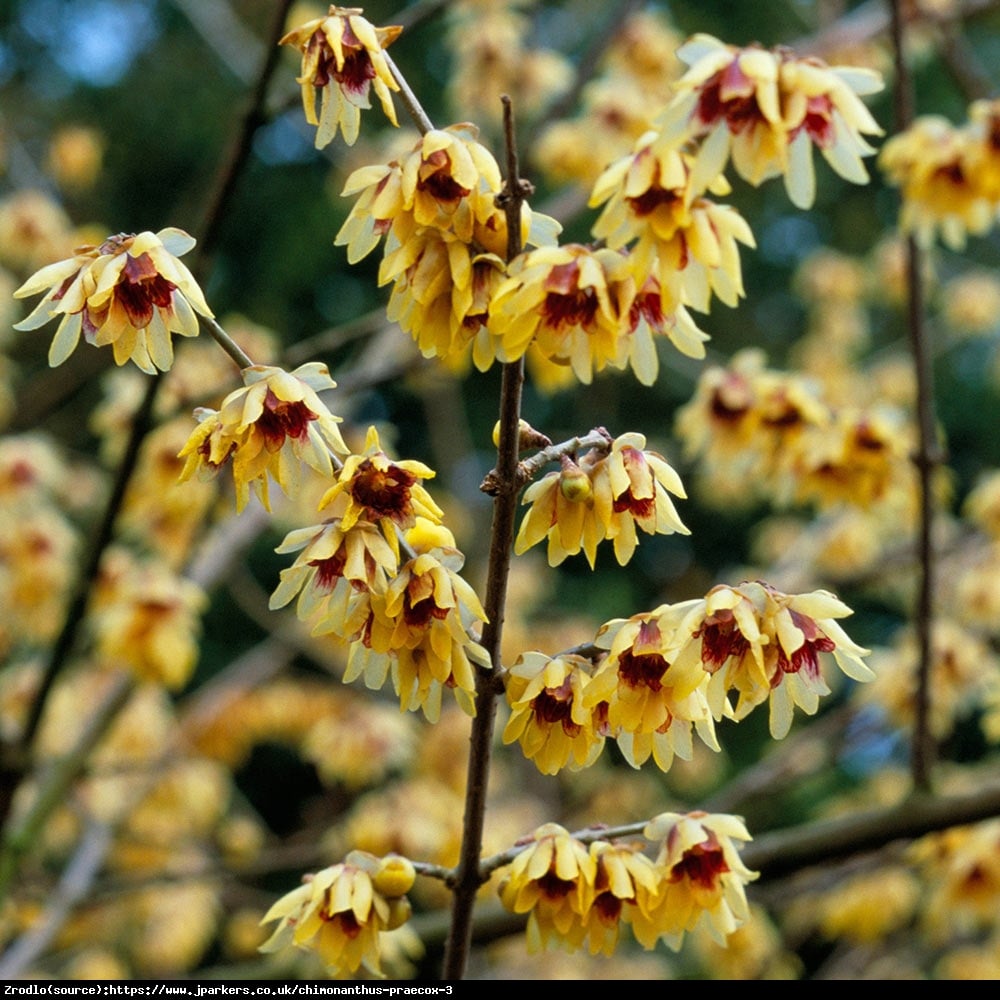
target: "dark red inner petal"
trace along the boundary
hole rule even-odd
[[[631,649],[626,651],[620,656],[618,671],[620,681],[630,688],[645,687],[652,691],[659,691],[662,687],[662,680],[670,665],[661,654],[651,653],[635,655]]]
[[[172,294],[176,286],[158,273],[150,257],[145,253],[137,257],[126,255],[126,262],[114,292],[116,299],[122,304],[132,326],[138,329],[145,329],[152,320],[154,307],[169,308],[172,304]]]
[[[377,468],[371,459],[364,459],[351,482],[350,490],[353,500],[366,509],[369,517],[375,521],[385,516],[400,522],[411,515],[410,489],[416,481],[416,476],[391,463],[385,470]]]
[[[545,688],[533,701],[533,711],[536,719],[545,724],[554,726],[560,724],[568,737],[573,738],[579,734],[582,727],[578,724],[574,723],[571,717],[573,704],[572,685],[568,677],[559,688]]]
[[[318,415],[314,413],[300,401],[282,401],[268,387],[262,412],[254,425],[264,434],[266,450],[274,452],[280,449],[287,438],[302,441],[307,437],[309,423],[317,419]]]
[[[680,861],[671,868],[670,881],[675,882],[686,880],[707,889],[716,888],[718,878],[730,871],[722,850],[714,836],[710,835],[709,839],[688,849]]]
[[[722,666],[729,657],[741,658],[749,648],[748,640],[742,634],[731,611],[727,609],[723,609],[708,617],[700,629],[694,633],[694,637],[702,637],[702,663],[712,672]]]

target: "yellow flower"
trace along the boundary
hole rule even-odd
[[[590,853],[596,862],[593,900],[582,921],[589,953],[611,956],[618,942],[620,925],[623,921],[631,924],[636,937],[646,949],[654,948],[661,931],[657,924],[658,911],[655,905],[660,893],[661,876],[653,862],[642,853],[637,845],[595,841],[590,846]]]
[[[419,227],[431,227],[451,232],[461,241],[467,243],[472,240],[477,225],[494,225],[499,212],[494,201],[501,188],[500,170],[492,154],[477,141],[478,131],[473,125],[464,124],[429,131],[419,139],[412,151],[399,161],[359,168],[348,177],[341,195],[360,195],[335,239],[335,245],[347,245],[349,262],[355,263],[373,250],[381,237],[391,230],[400,244],[405,245]]]
[[[569,365],[581,383],[590,384],[594,373],[611,364],[621,368],[622,338],[636,286],[623,256],[609,249],[592,250],[579,243],[556,247],[544,247],[521,254],[509,265],[509,276],[495,292],[491,309],[492,329],[498,340],[498,357],[507,362],[520,358],[532,343],[549,360]]]
[[[360,109],[370,108],[369,90],[373,86],[385,113],[393,125],[398,125],[390,91],[400,90],[383,52],[401,33],[401,26],[375,27],[363,17],[361,9],[330,6],[328,16],[309,21],[280,39],[280,43],[294,46],[302,52],[301,74],[297,79],[301,85],[304,110],[308,123],[318,126],[315,142],[316,148],[323,148],[335,137],[339,127],[347,144],[352,146],[359,135]],[[322,90],[320,117],[316,115],[316,89]]]
[[[329,969],[336,974],[354,973],[362,966],[380,976],[380,933],[400,927],[408,918],[411,909],[406,894],[413,885],[415,874],[412,864],[404,858],[391,856],[381,859],[362,851],[352,851],[343,862],[312,875],[304,884],[278,900],[264,917],[262,923],[278,921],[278,927],[260,950],[266,953],[278,951],[290,945],[316,952]]]
[[[458,573],[464,560],[448,530],[421,519],[406,534],[406,541],[417,554],[402,566],[382,594],[371,594],[367,618],[354,635],[344,680],[348,683],[363,675],[368,688],[381,689],[391,668],[393,682],[403,710],[421,709],[431,722],[439,719],[443,689],[451,689],[466,714],[474,715],[475,674],[472,665],[489,666],[487,652],[471,637],[469,630],[474,621],[487,620],[476,593]]]
[[[475,342],[477,367],[485,371],[494,361],[494,348],[487,327],[493,294],[503,278],[505,267],[503,260],[495,254],[475,254],[469,245],[449,232],[431,227],[421,227],[406,242],[397,246],[395,238],[391,236],[379,273],[380,285],[392,281],[393,287],[386,316],[412,336],[424,357],[439,357],[454,367],[468,359],[471,347]]]
[[[439,525],[442,513],[419,480],[433,478],[435,471],[415,460],[391,461],[381,448],[377,429],[369,427],[363,453],[349,455],[337,476],[337,481],[320,501],[320,509],[329,508],[330,516],[339,517],[341,531],[348,532],[360,521],[367,521],[380,526],[386,540],[398,559],[399,553],[397,530],[408,530],[416,524],[418,516]]]
[[[733,816],[696,811],[688,814],[664,813],[651,820],[644,830],[645,837],[662,845],[655,864],[663,871],[660,896],[657,901],[653,920],[672,948],[678,948],[685,932],[703,925],[720,944],[749,917],[744,885],[758,877],[741,862],[735,841],[749,841],[751,837],[740,819]]]
[[[703,197],[693,188],[694,176],[687,157],[674,149],[660,149],[656,132],[647,132],[636,143],[633,153],[611,164],[596,181],[589,204],[595,206],[606,204],[592,231],[615,250],[636,239],[628,258],[630,269],[640,285],[653,273],[660,284],[663,311],[670,314],[681,305],[689,305],[702,312],[708,312],[712,293],[730,307],[744,294],[738,244],[754,246],[754,238],[745,220],[732,208]],[[714,179],[710,186],[714,193],[728,193],[728,184]]]
[[[756,706],[770,700],[770,732],[775,739],[782,739],[790,729],[794,704],[809,714],[816,713],[820,696],[830,693],[820,669],[820,653],[832,652],[839,668],[857,682],[872,680],[874,675],[861,658],[869,652],[851,641],[836,620],[853,612],[830,593],[821,590],[801,595],[786,595],[758,580],[733,587],[722,585],[712,588],[705,598],[670,606],[668,619],[677,626],[671,653],[676,667],[698,662],[712,675],[706,692],[716,720],[730,711],[726,695],[730,689],[739,693],[733,717],[741,720]]]
[[[568,556],[578,554],[582,547],[592,568],[595,562],[597,545],[604,537],[604,530],[597,518],[591,479],[594,466],[603,459],[598,450],[593,450],[576,463],[565,457],[561,471],[548,474],[525,489],[522,503],[532,505],[521,523],[515,542],[515,554],[521,554],[544,539],[548,539],[547,557],[550,565],[557,566]]]
[[[957,128],[941,116],[929,115],[917,118],[907,130],[892,137],[885,144],[879,156],[879,164],[889,182],[900,187],[903,202],[899,225],[904,233],[911,233],[923,247],[930,247],[939,231],[944,244],[955,250],[964,250],[968,234],[983,235],[993,226],[997,209],[996,193],[989,185],[989,175],[980,172],[982,165],[978,139],[966,129]]]
[[[523,653],[507,672],[505,682],[507,699],[512,711],[503,733],[504,745],[519,741],[526,757],[532,760],[543,774],[555,774],[568,765],[574,770],[587,767],[597,759],[604,745],[604,734],[595,723],[593,711],[584,707],[583,694],[593,670],[590,660],[572,654],[550,657],[538,652]]]
[[[207,608],[207,596],[197,585],[178,576],[161,563],[150,561],[140,564],[122,555],[103,567],[92,623],[98,654],[102,659],[129,667],[140,679],[160,683],[173,690],[181,688],[186,684],[197,663],[201,613]]]
[[[317,393],[336,387],[325,365],[313,362],[288,373],[277,367],[256,365],[243,370],[244,387],[227,395],[219,411],[202,408],[195,412],[200,423],[180,453],[187,461],[181,476],[182,481],[197,473],[203,478],[212,478],[227,461],[232,461],[238,511],[246,506],[251,485],[265,507],[270,510],[268,476],[274,479],[288,496],[295,496],[299,485],[301,460],[323,475],[333,475],[331,452],[346,454],[348,450],[336,425],[340,419],[332,415]]]
[[[810,208],[816,195],[811,147],[816,146],[833,169],[844,179],[863,185],[869,179],[861,158],[875,152],[862,135],[882,135],[882,131],[858,96],[881,91],[882,79],[872,70],[848,67],[829,67],[819,59],[798,57],[786,49],[766,50],[754,45],[742,49],[726,45],[710,35],[698,34],[681,47],[677,56],[691,67],[676,85],[676,95],[659,122],[664,145],[676,149],[691,139],[700,140],[694,167],[694,189],[703,191],[723,171],[730,156],[737,172],[754,186],[782,173],[789,197],[798,208]]]
[[[590,909],[594,898],[597,863],[586,847],[558,824],[546,823],[523,840],[524,848],[513,860],[499,887],[500,900],[507,909],[518,914],[528,913],[527,940],[529,953],[540,952],[553,942],[573,951],[582,944],[587,932],[583,919]]]
[[[355,620],[355,613],[362,610],[357,599],[360,592],[373,591],[383,593],[398,568],[398,554],[389,544],[376,524],[361,520],[345,532],[337,518],[323,524],[295,530],[288,533],[276,552],[284,553],[302,550],[292,566],[281,571],[281,580],[269,603],[271,610],[286,606],[298,594],[296,613],[300,620],[314,623],[314,634],[334,633],[343,638],[350,636],[360,623]]]
[[[584,693],[584,706],[593,709],[603,704],[608,728],[616,738],[626,760],[637,769],[651,756],[661,770],[668,771],[676,754],[687,761],[693,757],[691,731],[694,726],[702,740],[715,751],[719,750],[706,693],[709,677],[699,663],[689,661],[676,665],[667,657],[675,634],[659,610],[607,623],[599,630],[596,645],[609,651]]]
[[[646,438],[642,435],[631,431],[613,440],[609,455],[595,466],[592,477],[594,503],[599,523],[603,525],[606,538],[613,540],[616,558],[620,565],[627,565],[637,544],[636,527],[648,534],[690,534],[680,519],[669,494],[684,498],[686,494],[679,476],[659,453],[646,449]]]
[[[61,318],[49,352],[49,364],[54,367],[65,361],[74,351],[82,334],[87,342],[97,346],[112,345],[116,364],[121,365],[130,360],[147,373],[170,370],[173,360],[172,333],[188,337],[198,335],[198,314],[209,318],[213,315],[191,273],[177,258],[192,249],[196,241],[179,229],[170,228],[154,233],[112,235],[99,246],[79,247],[72,258],[45,266],[14,292],[15,298],[27,297],[49,289],[30,315],[14,326],[20,330],[36,330],[56,316]]]

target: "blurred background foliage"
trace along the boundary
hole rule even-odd
[[[0,261],[10,290],[39,265],[110,233],[180,227],[197,236],[204,231],[208,202],[244,113],[275,10],[274,0],[10,0],[0,5]],[[416,356],[407,336],[385,328],[374,256],[351,268],[333,240],[351,205],[338,195],[351,169],[382,160],[393,141],[377,109],[364,117],[359,145],[316,151],[300,110],[297,54],[285,50],[249,160],[201,278],[209,301],[227,329],[252,324],[269,331],[273,358],[321,359],[352,393],[345,414],[351,426],[384,425],[396,455],[423,460],[440,473],[432,485],[467,558],[467,578],[481,583],[490,504],[477,487],[493,461],[490,435],[496,416],[499,371],[456,378]],[[310,865],[349,848],[359,830],[382,829],[389,844],[421,843],[408,826],[415,804],[455,816],[441,785],[363,794],[342,774],[324,775],[324,758],[354,759],[341,734],[321,750],[304,751],[304,731],[339,698],[350,716],[356,696],[330,684],[328,665],[295,640],[281,690],[275,669],[257,695],[242,689],[231,713],[206,726],[194,743],[222,768],[222,800],[191,838],[209,842],[190,882],[166,868],[121,862],[31,967],[46,974],[176,974],[199,969],[276,973],[255,957],[255,918]],[[588,640],[601,622],[703,594],[715,581],[738,581],[780,554],[782,523],[752,489],[717,503],[703,491],[674,434],[675,413],[690,399],[704,365],[665,350],[657,384],[641,387],[630,374],[604,373],[589,386],[551,393],[529,380],[524,407],[526,419],[557,441],[603,424],[615,434],[638,429],[678,467],[694,495],[678,506],[691,536],[643,537],[635,559],[624,569],[602,550],[593,573],[579,557],[552,570],[533,552],[515,568],[508,647],[514,657],[521,641],[555,650]],[[773,368],[795,364],[812,316],[801,269],[823,249],[846,255],[861,276],[865,358],[886,363],[905,357],[905,327],[889,264],[899,198],[873,168],[869,187],[849,185],[820,164],[816,206],[808,214],[794,210],[777,180],[755,190],[737,178],[729,199],[750,223],[759,246],[742,254],[747,297],[735,310],[717,305],[702,324],[711,337],[708,363],[723,363],[745,347],[760,347]],[[646,11],[682,38],[701,30],[734,44],[820,43],[844,23],[852,44],[824,53],[892,73],[886,34],[863,27],[886,13],[882,4],[818,0],[652,4],[568,0],[522,4],[527,48],[550,52],[566,83],[635,12]],[[578,775],[542,780],[525,761],[498,765],[497,794],[511,812],[498,847],[547,817],[562,822],[624,821],[678,798],[695,804],[759,761],[770,745],[765,721],[756,716],[721,733],[725,754],[660,773],[634,774],[619,761]],[[956,513],[979,475],[1000,462],[997,343],[1000,310],[976,337],[963,337],[940,318],[947,282],[975,267],[995,272],[1000,246],[992,235],[972,241],[965,252],[935,251],[932,308],[939,419],[952,470],[946,507]],[[56,371],[46,367],[47,335],[4,335],[8,434],[43,431],[73,473],[74,516],[84,533],[94,517],[91,498],[105,488],[85,470],[108,464],[92,415],[108,393],[109,354],[85,349]],[[804,777],[734,801],[754,833],[814,815],[853,789],[878,802],[870,782],[906,762],[901,730],[862,712],[849,726],[793,736]],[[273,525],[258,519],[233,570],[212,591],[194,680],[175,700],[181,706],[266,640],[273,626],[260,612],[260,594],[272,590],[285,562],[272,551],[299,512],[284,509]],[[450,39],[460,5],[422,1],[405,8],[387,1],[367,4],[364,15],[376,25],[414,21],[391,52],[436,124],[476,119],[499,160],[498,94],[450,87],[458,63]],[[537,188],[532,204],[561,218],[567,238],[585,239],[596,214],[585,208],[586,192],[547,171],[537,144],[552,120],[551,105],[539,94],[516,105],[525,171]],[[913,34],[918,112],[963,118],[969,95],[934,26]],[[761,964],[731,971],[739,978],[830,972],[845,947],[796,916],[784,944],[761,945]],[[859,580],[835,580],[809,570],[807,587],[830,586],[857,610],[850,635],[865,646],[887,645],[902,620],[899,603]],[[981,3],[958,29],[967,66],[1000,66],[1000,11]],[[44,857],[29,874],[24,898],[5,914],[7,939],[33,924],[27,910],[44,904],[48,874]],[[708,975],[723,959],[689,950],[679,963],[636,958],[631,975]],[[417,756],[428,769],[464,752],[461,718],[446,738],[407,716],[426,746]],[[499,946],[476,967],[481,975],[537,975],[542,967]],[[191,892],[163,916],[135,887],[168,876]],[[958,727],[949,735],[945,755],[980,762],[989,752],[977,726]],[[908,937],[896,955],[899,966],[857,963],[852,970],[927,971]],[[186,920],[194,943],[159,956],[136,939],[178,935]],[[99,927],[87,920],[113,898],[132,899],[131,917]],[[553,956],[544,974],[600,976],[598,968]],[[890,89],[868,103],[887,133],[893,128]],[[421,833],[440,846],[446,818],[434,815]],[[905,396],[905,360],[899,376],[886,375],[886,394]],[[70,839],[53,835],[49,861],[66,856]],[[323,11],[302,3],[292,8],[291,25]],[[585,152],[599,168],[611,155],[599,142]],[[233,388],[221,367],[213,396]],[[440,902],[432,889],[417,907],[431,911]],[[283,966],[276,974],[307,974],[315,968]],[[21,315],[0,304],[5,328]],[[196,799],[212,788],[192,777]],[[945,12],[961,4],[912,4]],[[580,113],[571,93],[562,115]],[[492,120],[469,112],[493,104]]]

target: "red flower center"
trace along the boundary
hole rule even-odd
[[[669,663],[659,654],[654,653],[636,654],[631,649],[625,651],[619,658],[618,676],[621,682],[630,688],[645,687],[654,692],[661,690],[663,677],[669,667]]]
[[[719,877],[730,871],[722,850],[714,836],[710,834],[707,840],[688,849],[682,858],[671,870],[670,881],[675,883],[684,880],[691,882],[705,889],[714,889]]]
[[[741,70],[737,56],[727,67],[716,74],[703,85],[697,102],[695,114],[706,130],[724,117],[731,133],[737,134],[757,123],[766,121],[757,102],[754,81]]]
[[[145,329],[152,320],[154,307],[170,308],[172,304],[172,294],[176,286],[160,275],[148,254],[143,253],[138,258],[127,255],[126,262],[115,290],[115,297],[125,310],[131,325],[137,329]]]
[[[302,441],[307,436],[309,423],[318,419],[318,415],[314,413],[300,401],[282,401],[268,387],[262,412],[255,425],[264,436],[266,449],[272,453],[280,449],[287,438]]]
[[[350,491],[354,501],[365,508],[369,518],[376,520],[387,517],[401,524],[411,516],[410,489],[416,481],[416,476],[392,464],[383,469],[376,466],[371,459],[364,459],[352,480]]]
[[[546,688],[534,699],[533,706],[534,715],[539,722],[552,726],[560,724],[568,737],[573,738],[579,734],[582,727],[574,722],[571,717],[573,702],[571,680],[567,678],[559,688]]]
[[[701,658],[704,666],[711,673],[719,668],[731,657],[739,660],[749,649],[748,640],[742,635],[731,610],[723,609],[707,617],[701,628],[694,633],[695,638],[700,636],[702,640]]]

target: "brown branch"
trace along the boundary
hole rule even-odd
[[[917,392],[916,400],[918,431],[918,447],[913,459],[917,468],[920,503],[918,550],[920,564],[915,622],[918,642],[918,669],[914,728],[911,751],[911,773],[916,788],[924,790],[929,788],[935,748],[930,726],[930,674],[933,655],[933,629],[935,565],[933,547],[933,472],[941,460],[937,446],[933,380],[926,332],[922,254],[912,234],[907,240],[907,270],[908,286],[907,321]],[[904,50],[904,17],[901,0],[892,0],[891,25],[896,75],[894,98],[897,131],[902,131],[912,122],[914,111],[913,84]]]
[[[500,426],[496,475],[499,488],[495,496],[484,608],[488,618],[481,641],[489,656],[493,670],[477,667],[476,715],[471,730],[461,854],[455,879],[451,923],[445,954],[443,973],[446,979],[461,979],[465,973],[472,932],[472,915],[478,889],[485,879],[480,863],[499,675],[501,668],[501,642],[516,511],[520,408],[524,374],[523,359],[503,365],[500,406]],[[531,186],[520,179],[511,100],[504,94],[504,123],[507,152],[507,176],[504,190],[497,200],[504,209],[508,231],[507,260],[513,260],[521,251],[521,208]]]

